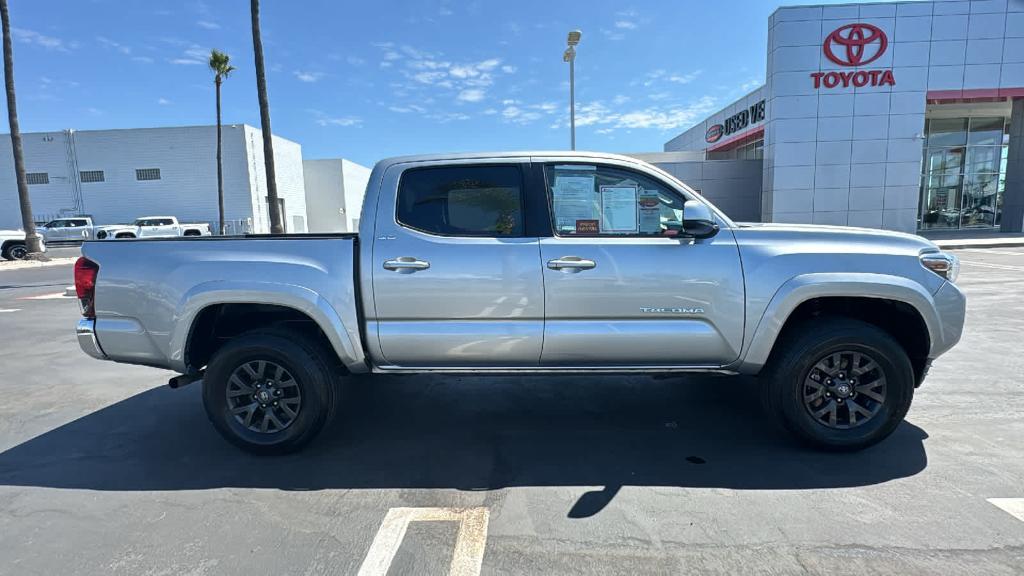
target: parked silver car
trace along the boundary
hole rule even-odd
[[[376,164],[366,192],[358,234],[210,238],[194,242],[85,243],[75,279],[85,315],[77,327],[80,346],[93,357],[176,370],[173,387],[202,379],[204,404],[212,424],[230,441],[256,452],[294,451],[311,440],[331,417],[339,386],[348,374],[445,372],[561,374],[580,371],[627,373],[698,372],[761,375],[765,406],[794,435],[814,445],[842,450],[862,448],[886,438],[902,420],[931,362],[958,342],[964,324],[965,298],[955,284],[958,261],[921,237],[885,231],[824,226],[735,223],[683,183],[647,163],[617,155],[555,152],[397,157]]]

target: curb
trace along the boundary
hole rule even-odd
[[[1024,247],[1024,237],[1018,241],[995,240],[991,241],[968,241],[970,240],[958,241],[953,240],[945,241],[933,241],[939,248],[946,249],[996,248]]]

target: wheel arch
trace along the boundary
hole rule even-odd
[[[740,369],[743,373],[757,373],[769,360],[785,332],[817,316],[834,315],[848,317],[877,326],[892,335],[908,353],[915,370],[915,375],[918,382],[923,378],[933,344],[941,341],[941,327],[932,295],[920,285],[906,278],[876,274],[810,274],[792,278],[779,289],[766,308],[753,332]]]
[[[242,287],[223,282],[215,282],[198,286],[183,297],[170,342],[170,361],[183,372],[195,371],[203,367],[215,351],[230,337],[252,329],[287,323],[321,341],[336,354],[341,364],[350,372],[361,373],[368,371],[360,342],[352,340],[352,333],[327,301],[311,290],[299,286],[271,283],[263,283],[255,289],[251,282]]]

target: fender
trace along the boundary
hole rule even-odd
[[[746,374],[755,374],[766,363],[780,332],[793,311],[801,304],[812,299],[824,297],[853,297],[885,299],[902,302],[911,306],[919,313],[929,331],[930,347],[934,350],[936,343],[943,342],[942,326],[933,297],[922,285],[904,277],[871,273],[809,273],[796,276],[782,284],[770,301],[753,331],[738,370]]]
[[[352,373],[364,373],[368,371],[359,338],[358,326],[346,326],[337,312],[327,301],[314,291],[304,287],[291,284],[268,282],[256,282],[212,281],[195,286],[184,294],[178,304],[173,325],[174,329],[170,342],[168,359],[177,371],[186,372],[184,354],[195,321],[201,311],[212,305],[236,303],[241,304],[266,304],[289,307],[307,315],[318,325],[327,337],[340,360]]]

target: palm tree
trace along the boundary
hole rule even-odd
[[[209,60],[209,66],[215,74],[216,100],[217,144],[216,157],[217,163],[218,204],[219,212],[219,231],[221,235],[225,234],[225,219],[222,162],[222,134],[221,111],[221,87],[223,80],[236,68],[230,65],[230,56],[213,48]]]
[[[271,127],[261,35],[259,15],[259,0],[251,0],[251,20],[258,95],[260,111],[266,175],[266,181],[271,229],[271,233],[280,234],[284,232],[278,199],[276,184],[276,175],[274,162]]]
[[[24,163],[23,150],[16,107],[16,102],[13,66],[13,53],[7,0],[0,0],[0,18],[2,26],[4,70],[7,105],[19,200],[23,226],[26,236],[26,247],[30,257],[41,254],[42,250],[41,242],[37,234],[32,215],[32,211]]]

